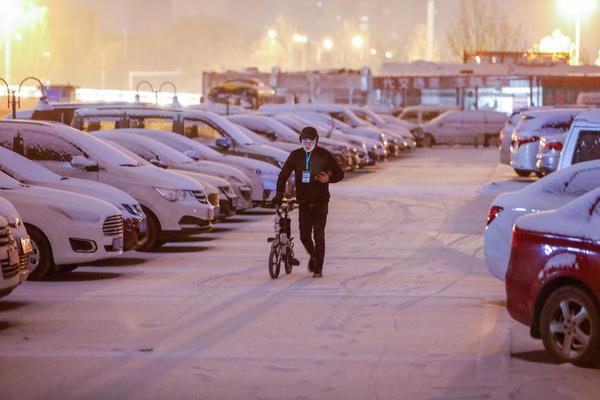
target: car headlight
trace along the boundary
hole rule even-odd
[[[69,219],[74,221],[85,222],[96,222],[100,220],[100,216],[93,212],[87,210],[79,209],[69,209],[52,206],[47,206],[52,210],[64,216]]]
[[[231,186],[222,186],[218,188],[229,198],[235,197],[235,195],[232,190]]]
[[[188,190],[173,189],[169,189],[157,187],[153,187],[161,196],[167,200],[172,202],[184,200],[188,196],[191,194],[193,196]]]

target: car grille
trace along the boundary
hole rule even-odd
[[[30,254],[20,254],[19,261],[19,269],[22,271],[28,271],[29,268]]]
[[[121,215],[115,215],[107,217],[103,225],[103,231],[104,235],[109,236],[123,235],[123,220]]]
[[[5,227],[6,228],[0,228],[0,246],[7,246],[11,243],[12,239],[9,228]]]
[[[210,204],[214,206],[218,206],[219,204],[219,194],[217,193],[212,193],[208,195],[208,200]]]
[[[195,197],[200,203],[207,204],[208,202],[208,200],[204,191],[192,191]]]
[[[10,265],[9,261],[10,260],[7,259],[0,261],[2,272],[4,279],[7,279],[15,276],[19,271],[19,266],[18,264],[14,265]]]

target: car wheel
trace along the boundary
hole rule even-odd
[[[432,135],[428,133],[425,133],[423,138],[422,141],[422,146],[432,148],[435,143],[435,141]]]
[[[28,280],[42,280],[52,273],[54,264],[50,245],[45,235],[38,229],[30,225],[26,225],[26,230],[30,237],[32,246],[32,251],[30,255],[29,266],[29,273]]]
[[[66,273],[71,272],[75,270],[80,266],[78,265],[62,265],[60,266],[56,266],[56,271],[60,273]]]
[[[515,173],[520,177],[529,177],[531,173],[531,171],[518,169],[515,169]]]
[[[147,239],[145,243],[139,249],[143,251],[148,251],[159,248],[165,243],[161,241],[160,242],[159,238],[161,230],[160,224],[156,216],[147,208],[143,207],[143,211],[147,218]]]
[[[593,299],[582,289],[572,286],[566,286],[558,289],[549,296],[542,308],[540,319],[540,328],[544,346],[556,361],[572,363],[581,366],[591,366],[597,363],[600,352],[600,315]]]

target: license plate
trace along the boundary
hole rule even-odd
[[[215,215],[213,214],[215,214],[214,209],[214,207],[211,207],[209,210],[209,220],[213,220]]]
[[[113,239],[112,247],[115,251],[124,249],[123,248],[123,237],[117,237]]]
[[[24,253],[27,254],[32,252],[32,246],[30,238],[21,238],[21,245]]]
[[[13,246],[12,246],[10,247],[9,248],[9,261],[10,265],[18,265],[19,263],[19,253],[17,248]]]

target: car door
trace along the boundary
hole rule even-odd
[[[484,114],[483,112],[475,111],[462,111],[462,125],[460,139],[460,143],[464,144],[483,143],[483,138],[486,128]]]
[[[435,140],[437,144],[450,144],[459,142],[462,132],[463,123],[462,122],[462,113],[458,111],[452,112],[442,116],[438,124],[435,135]]]

